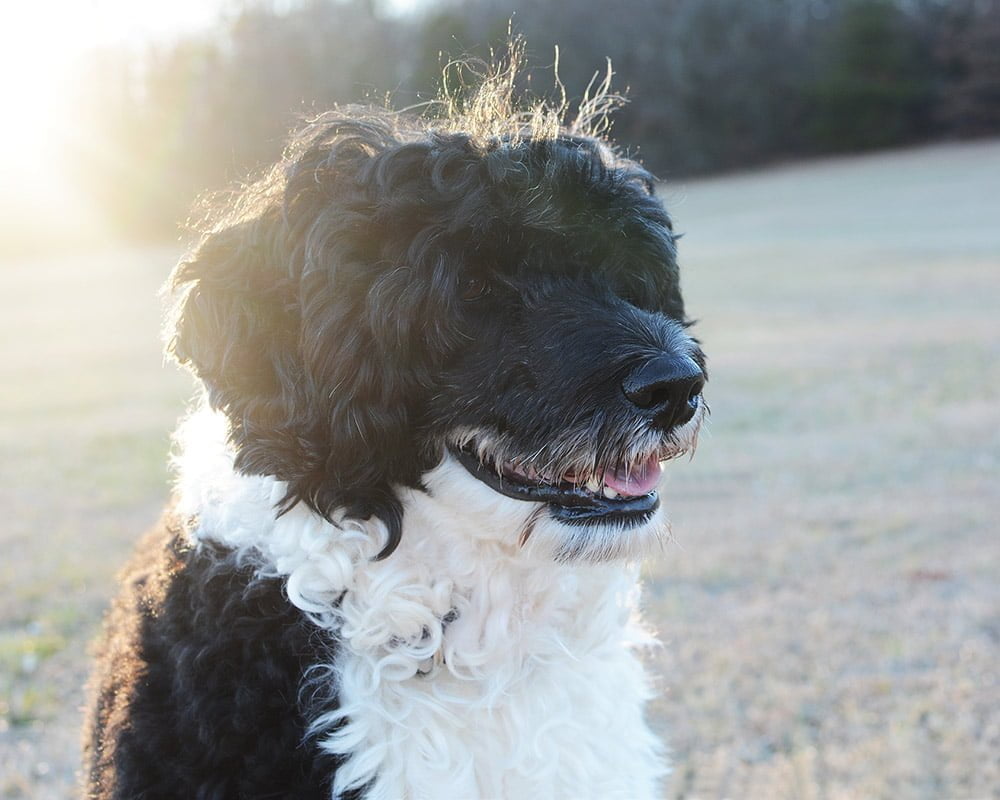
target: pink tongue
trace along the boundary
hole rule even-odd
[[[604,485],[625,496],[642,496],[653,490],[659,482],[662,470],[658,458],[654,455],[641,464],[634,466],[626,472],[625,470],[609,471],[605,472],[603,479]]]

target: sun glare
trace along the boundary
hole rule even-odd
[[[0,29],[0,202],[0,237],[15,235],[26,226],[50,225],[45,220],[69,220],[71,228],[85,226],[89,208],[73,191],[64,174],[66,145],[75,128],[74,114],[79,110],[79,99],[86,89],[84,62],[88,55],[103,47],[137,48],[210,25],[218,16],[222,0],[174,0],[170,2],[136,2],[132,0],[64,0],[60,2],[24,2],[5,9],[5,24]]]
[[[0,87],[4,110],[4,123],[0,131],[0,148],[17,161],[35,161],[39,150],[50,146],[54,135],[59,133],[62,111],[77,89],[81,59],[95,49],[108,46],[135,47],[210,24],[219,12],[219,4],[210,0],[175,0],[169,3],[122,0],[64,0],[56,3],[23,3],[5,12],[7,20],[0,38]]]
[[[69,29],[60,22],[58,15],[53,19],[46,19],[39,6],[22,6],[14,11],[14,24],[5,27],[0,48],[0,91],[4,112],[4,121],[0,129],[0,154],[14,166],[25,166],[25,159],[33,161],[43,140],[48,139],[54,115],[54,107],[63,91],[63,82],[68,61],[68,51],[73,47],[73,38]]]

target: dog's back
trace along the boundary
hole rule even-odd
[[[121,589],[108,616],[98,658],[84,749],[88,798],[328,798],[335,760],[306,742],[306,698],[300,698],[303,674],[311,664],[329,662],[328,643],[313,624],[287,602],[280,580],[256,577],[254,567],[237,565],[227,551],[210,545],[194,548],[175,515],[169,512],[144,539],[122,576]]]

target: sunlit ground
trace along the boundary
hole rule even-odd
[[[984,798],[1000,792],[1000,640],[997,520],[1000,516],[1000,193],[1000,143],[981,143],[831,161],[669,187],[667,195],[681,229],[687,299],[710,357],[712,424],[693,463],[676,463],[668,496],[676,535],[659,562],[649,566],[647,619],[660,630],[665,646],[649,658],[660,691],[651,711],[674,750],[675,774],[664,795],[673,798]],[[188,380],[160,362],[156,293],[179,248],[113,248],[0,261],[0,502],[5,509],[0,544],[0,797],[72,797],[87,648],[113,588],[113,574],[167,496],[167,435],[191,390]]]

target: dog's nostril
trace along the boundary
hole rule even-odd
[[[639,399],[630,398],[634,404],[641,408],[648,409],[658,408],[670,402],[671,398],[671,387],[667,384],[658,384],[650,390],[641,392]]]
[[[649,360],[633,371],[622,383],[623,394],[636,407],[652,414],[654,422],[661,427],[670,427],[685,423],[692,417],[704,386],[704,376],[702,370],[691,358],[684,356],[663,355]]]
[[[650,408],[653,404],[653,393],[645,390],[631,391],[625,388],[624,392],[626,396],[632,403],[640,408]]]

